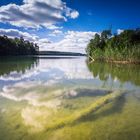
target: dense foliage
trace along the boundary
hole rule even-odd
[[[0,36],[0,56],[11,55],[33,55],[38,54],[39,50],[39,49],[38,45],[28,41],[26,41],[22,38],[24,37],[19,38],[11,39],[13,38],[8,38],[8,37],[4,35],[5,36]]]
[[[126,61],[139,61],[140,57],[140,29],[135,29],[137,30],[125,30],[121,33],[117,35],[112,35],[111,30],[106,30],[101,33],[101,35],[97,34],[95,35],[94,39],[91,39],[90,42],[87,47],[86,51],[88,56],[89,56],[95,59],[106,60],[112,60],[112,61],[116,60],[121,61],[121,60]]]

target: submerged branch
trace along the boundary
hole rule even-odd
[[[81,119],[91,113],[93,113],[100,109],[101,108],[105,105],[124,95],[124,92],[120,92],[121,91],[117,92],[114,92],[110,94],[108,94],[105,96],[99,99],[88,107],[82,110],[81,111],[74,114],[55,123],[49,126],[47,126],[46,130],[49,131],[49,130],[61,128],[67,125],[69,125]]]

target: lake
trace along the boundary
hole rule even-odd
[[[87,62],[85,57],[61,57],[59,56],[55,57],[51,56],[51,57],[42,56],[40,57],[20,57],[0,58],[0,140],[79,140],[140,140],[140,65],[122,65],[118,64],[96,63],[98,62],[91,63]]]

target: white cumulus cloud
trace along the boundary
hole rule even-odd
[[[79,14],[77,11],[73,11],[73,13],[72,11],[70,15],[71,17],[71,18],[75,19],[76,18],[80,15]]]
[[[124,30],[120,29],[118,29],[117,32],[118,35],[122,33]]]
[[[27,32],[23,32],[16,29],[0,29],[0,34],[1,36],[5,35],[11,38],[13,38],[17,37],[18,38],[22,37],[26,40],[30,41],[31,42],[37,43],[41,50],[45,47],[48,46],[46,45],[52,42],[47,38],[41,38],[38,36],[34,34],[31,34]]]
[[[60,30],[55,30],[50,34],[48,35],[50,36],[54,36],[54,37],[58,35],[62,35],[64,33]]]
[[[78,11],[72,9],[66,6],[66,3],[61,1],[62,0],[23,0],[23,4],[22,5],[10,4],[3,6],[0,7],[0,22],[5,23],[9,23],[12,25],[19,26],[17,27],[35,28],[47,27],[50,28],[56,28],[58,27],[54,25],[58,23],[67,21],[68,18],[74,18],[78,17],[79,14]],[[67,14],[68,13],[70,14]]]
[[[28,32],[23,32],[16,29],[0,29],[0,35],[5,35],[12,38],[16,37],[20,38],[18,37],[22,37],[26,40],[33,41],[35,41],[39,39],[39,37],[33,34],[29,34]]]
[[[48,47],[43,46],[45,47],[42,49],[47,50],[61,51],[70,52],[78,52],[85,53],[85,49],[90,39],[93,38],[96,33],[97,32],[90,32],[92,31],[87,32],[73,31],[69,31],[64,34],[64,38],[61,40],[57,42],[53,42],[49,44],[45,45]]]
[[[58,36],[62,36],[62,38],[61,40],[56,42],[52,41],[48,38],[41,38],[38,36],[34,34],[31,34],[27,32],[23,32],[16,29],[0,29],[0,35],[6,35],[11,38],[18,37],[18,38],[22,36],[25,40],[28,40],[38,44],[40,48],[40,50],[58,51],[71,52],[76,52],[85,53],[85,49],[90,40],[91,39],[93,38],[96,33],[97,32],[87,31],[84,32],[80,31],[71,31],[63,32],[60,30],[55,30],[50,33],[49,36],[54,37]]]

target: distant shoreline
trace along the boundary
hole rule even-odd
[[[50,55],[53,56],[51,55],[57,56],[55,55],[59,56],[57,55],[62,56],[86,56],[86,54],[73,52],[68,52],[54,51],[39,51],[39,55]]]
[[[71,52],[67,52],[53,51],[39,51],[39,53],[34,55],[29,54],[31,55],[0,55],[0,57],[10,57],[8,56],[13,57],[27,57],[34,56],[32,57],[37,56],[48,56],[53,57],[54,56],[55,57],[60,56],[64,57],[67,56],[65,57],[79,56],[86,56],[86,54]]]

